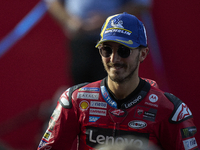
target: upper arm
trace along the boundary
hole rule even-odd
[[[72,99],[72,95],[75,90],[83,86],[88,83],[83,83],[85,84],[76,85],[66,90],[60,97],[58,101],[57,106],[54,111],[50,119],[48,128],[47,129],[39,145],[38,150],[42,150],[46,148],[46,147],[50,147],[55,150],[60,149],[70,150],[73,145],[73,143],[76,139],[80,131],[79,117],[78,115],[76,103],[75,100],[77,99]]]
[[[38,148],[38,150],[42,150],[46,148],[47,147],[51,147],[51,149],[55,149],[55,150],[59,149],[63,149],[70,150],[72,146],[72,144],[76,138],[79,132],[79,128],[78,117],[77,115],[75,106],[72,104],[71,108],[64,108],[61,104],[59,100],[55,109],[51,117],[50,118],[49,124],[47,129],[43,136]],[[66,96],[67,92],[65,92],[61,95],[60,99],[62,98],[64,101],[68,101],[68,97]]]
[[[187,105],[180,100],[180,99],[173,95],[168,93],[165,93],[165,96],[173,103],[174,107],[170,117],[165,119],[162,123],[161,126],[161,134],[160,132],[161,145],[168,150],[186,150],[190,149],[192,150],[196,148],[198,148],[197,143],[195,137],[197,130],[195,126],[193,121],[193,117],[191,112]]]

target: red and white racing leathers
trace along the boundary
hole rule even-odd
[[[156,145],[161,149],[168,150],[197,150],[198,146],[194,136],[197,130],[193,122],[192,113],[186,104],[172,94],[166,93],[153,86],[154,82],[150,80],[146,80],[145,84],[140,92],[132,97],[128,96],[129,100],[122,104],[119,110],[116,102],[109,93],[105,85],[105,79],[100,81],[95,82],[84,85],[78,85],[70,88],[61,95],[56,108],[53,113],[50,120],[48,129],[46,131],[39,145],[38,150],[67,150],[76,149],[73,143],[79,136],[78,145],[78,150],[87,150],[94,149],[95,146],[99,145],[103,147],[107,145],[108,143],[113,144],[125,143],[126,144],[135,144],[141,146],[151,146],[152,143]],[[128,135],[131,138],[127,138]]]

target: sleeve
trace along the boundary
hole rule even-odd
[[[38,147],[38,150],[45,150],[49,149],[54,150],[68,150],[75,149],[73,144],[76,140],[79,133],[80,132],[78,119],[76,107],[73,101],[70,102],[68,92],[70,91],[68,90],[61,95],[56,107],[50,119],[48,127],[42,138]],[[63,108],[65,107],[63,106],[69,106],[67,107]]]
[[[191,112],[187,105],[184,103],[178,98],[171,94],[167,93],[165,93],[165,96],[174,104],[174,108],[170,118],[165,119],[161,124],[160,137],[160,141],[163,148],[167,150],[198,150],[198,147],[196,139],[195,140],[195,135],[197,131],[196,126],[194,125],[192,113]]]

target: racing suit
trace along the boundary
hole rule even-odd
[[[170,150],[197,150],[198,146],[194,136],[197,130],[193,122],[192,113],[185,103],[183,103],[180,99],[169,93],[166,93],[155,87],[156,83],[152,80],[147,79],[143,80],[144,84],[137,94],[129,95],[119,107],[117,101],[112,95],[107,87],[106,78],[96,82],[77,85],[68,89],[61,95],[56,108],[53,113],[50,120],[49,125],[39,145],[38,150],[74,150],[77,148],[72,144],[78,137],[77,144],[78,149],[83,150],[92,150],[98,145],[103,147],[109,144],[118,144],[122,143],[129,144],[135,144],[142,147],[151,147],[152,144],[157,145],[159,149]],[[127,138],[128,135],[131,138]]]

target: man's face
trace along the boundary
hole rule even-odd
[[[138,71],[139,65],[140,53],[139,49],[134,49],[130,51],[130,55],[126,58],[124,58],[120,57],[117,51],[121,45],[121,44],[113,42],[106,42],[101,45],[102,46],[110,47],[112,50],[112,54],[108,57],[103,57],[101,54],[103,64],[106,71],[107,71],[109,78],[113,81],[118,83],[122,83],[126,81],[129,81],[131,78],[138,77]]]

